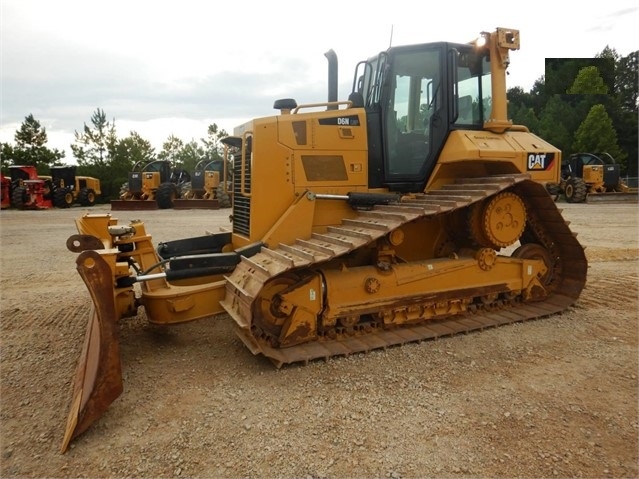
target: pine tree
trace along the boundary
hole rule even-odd
[[[572,149],[576,152],[585,152],[597,154],[608,153],[619,163],[624,165],[627,155],[618,145],[617,134],[613,126],[613,123],[604,106],[598,103],[592,107],[584,120],[579,126],[575,134],[575,138]]]
[[[593,66],[590,66],[580,69],[574,81],[567,91],[568,94],[608,94],[608,89],[599,73],[599,70]]]

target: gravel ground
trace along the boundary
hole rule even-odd
[[[76,232],[73,221],[88,210],[4,211],[0,213],[1,264],[0,365],[1,477],[276,477],[281,478],[564,477],[638,477],[638,321],[638,221],[636,205],[560,205],[586,250],[590,266],[586,288],[576,305],[561,315],[433,341],[277,369],[268,360],[253,356],[233,333],[230,318],[223,316],[163,329],[147,325],[143,313],[120,326],[124,392],[101,419],[72,444],[67,454],[60,453],[75,366],[82,346],[89,309],[89,295],[75,269],[75,254],[66,251],[66,238]],[[229,210],[112,212],[122,222],[141,217],[155,242],[198,235],[228,224]],[[91,213],[110,213],[109,206],[96,206]]]

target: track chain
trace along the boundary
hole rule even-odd
[[[238,336],[254,354],[265,354],[278,368],[285,364],[346,355],[499,326],[547,316],[563,311],[576,301],[586,282],[587,263],[584,251],[544,187],[523,174],[484,177],[461,180],[394,205],[377,206],[370,211],[359,211],[355,218],[342,220],[342,224],[328,227],[326,233],[312,235],[311,239],[299,239],[292,245],[281,244],[272,249],[264,247],[260,253],[249,258],[242,257],[241,263],[227,278],[225,299],[221,304],[235,322]],[[400,226],[421,217],[431,216],[467,207],[483,199],[506,190],[516,192],[527,205],[528,220],[537,237],[556,260],[550,295],[542,301],[510,304],[501,309],[488,309],[440,320],[427,320],[422,323],[389,330],[375,328],[367,334],[319,340],[285,348],[274,348],[253,336],[251,331],[252,305],[265,283],[276,276],[294,269],[305,268],[344,255],[375,241]]]

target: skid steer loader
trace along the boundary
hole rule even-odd
[[[66,244],[77,255],[76,266],[88,289],[94,305],[77,371],[62,449],[90,426],[123,391],[118,341],[119,322],[143,308],[150,323],[168,325],[227,313],[248,350],[271,359],[274,367],[360,352],[554,315],[572,306],[586,283],[587,261],[583,250],[544,185],[559,180],[560,150],[507,119],[506,76],[510,51],[519,49],[519,31],[500,27],[470,43],[442,42],[392,47],[356,65],[352,92],[347,100],[337,99],[337,57],[331,49],[326,55],[329,63],[328,100],[299,106],[294,99],[275,100],[276,115],[249,121],[224,140],[226,157],[233,160],[232,229],[155,245],[141,220],[120,225],[111,215],[85,215],[75,221],[77,231]]]

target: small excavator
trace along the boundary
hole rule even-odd
[[[121,224],[109,214],[86,214],[76,220],[77,233],[68,238],[67,247],[77,254],[76,265],[94,303],[78,365],[62,451],[104,412],[123,390],[118,340],[119,323],[143,309],[151,324],[168,325],[226,314],[250,352],[270,358],[275,368],[539,318],[562,312],[576,303],[586,282],[588,264],[583,249],[544,185],[559,182],[561,151],[507,117],[506,76],[510,52],[520,48],[519,31],[500,27],[468,43],[441,42],[392,47],[357,64],[348,100],[337,99],[337,59],[333,50],[327,52],[329,80],[327,101],[300,105],[290,97],[274,101],[277,114],[244,123],[225,139],[225,161],[232,161],[232,222],[229,230],[155,244],[141,220]]]

